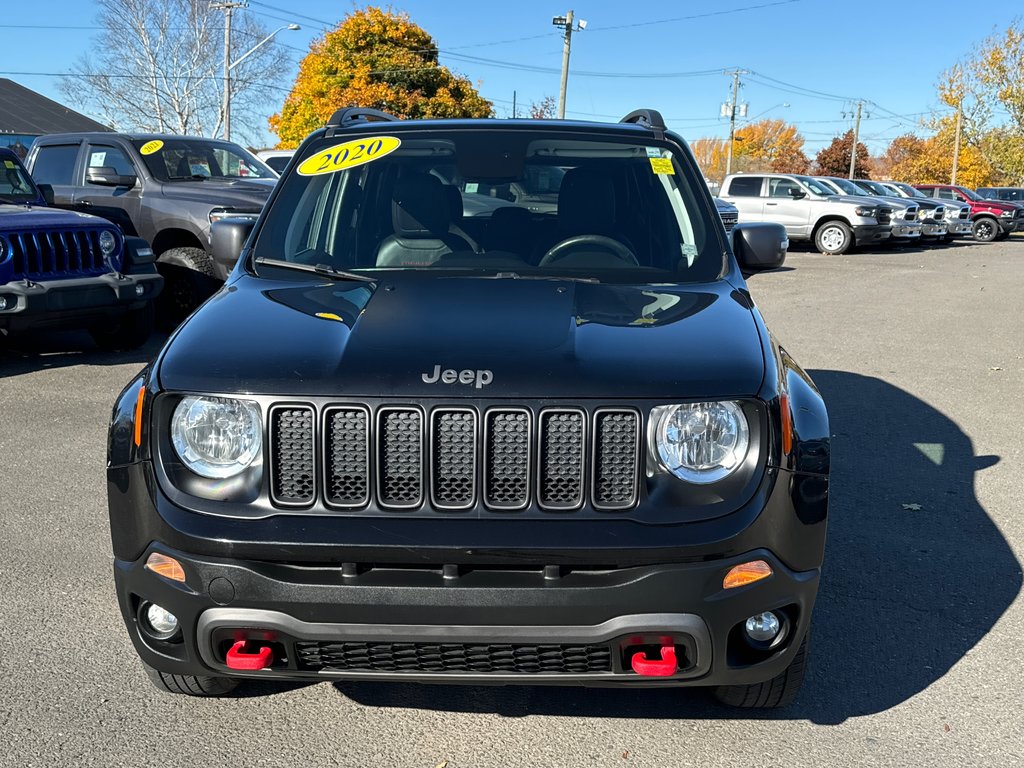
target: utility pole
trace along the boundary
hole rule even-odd
[[[516,90],[513,91],[512,110],[512,117],[514,120],[517,116],[517,94]]]
[[[557,16],[552,19],[552,24],[564,29],[564,40],[560,90],[557,118],[564,120],[569,63],[571,47],[572,32],[585,30],[587,24],[586,20],[580,20],[575,28],[573,24],[574,20],[574,11],[570,10],[565,16]]]
[[[247,7],[248,3],[240,0],[229,0],[221,2],[215,2],[210,5],[210,10],[223,10],[225,15],[224,62],[223,85],[223,122],[224,126],[223,135],[224,140],[230,140],[230,70],[231,34],[232,18],[234,9]]]
[[[723,113],[729,117],[730,121],[730,134],[727,152],[726,168],[725,173],[728,176],[731,172],[734,152],[735,136],[735,128],[737,112],[737,102],[740,85],[740,76],[748,74],[747,70],[738,69],[724,73],[733,77],[733,81],[732,96],[731,100],[727,105],[723,105]],[[743,110],[747,109],[744,104]]]
[[[956,118],[956,126],[955,139],[951,178],[950,185],[956,185],[959,158],[961,141],[962,123],[962,98],[958,103]]]
[[[863,101],[858,101],[857,106],[853,136],[853,140],[851,148],[851,156],[849,174],[848,178],[853,180],[856,167],[857,146],[859,141],[859,129],[861,118],[863,105]]]

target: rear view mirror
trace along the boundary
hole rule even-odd
[[[255,224],[255,218],[238,216],[226,218],[213,222],[211,226],[211,248],[215,262],[223,265],[228,272],[237,261],[245,244]]]
[[[779,224],[765,222],[737,223],[732,232],[733,250],[742,272],[746,275],[779,267],[784,263],[789,244],[785,228]]]
[[[137,176],[133,174],[118,174],[114,167],[100,166],[98,167],[91,167],[87,169],[86,178],[87,183],[105,186],[122,187],[132,187],[136,184]]]

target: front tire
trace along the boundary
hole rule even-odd
[[[717,686],[714,690],[714,696],[721,703],[728,706],[740,708],[779,708],[787,706],[794,701],[801,687],[805,674],[808,651],[808,637],[806,634],[796,654],[788,667],[780,674],[766,682],[747,685]]]
[[[975,240],[981,242],[992,242],[998,237],[1000,229],[998,224],[994,219],[986,217],[981,217],[973,222],[972,229],[972,233]]]
[[[137,349],[145,344],[150,337],[155,326],[155,309],[152,301],[147,301],[143,307],[127,311],[119,322],[111,327],[94,326],[88,330],[96,345],[104,351],[117,351]]]
[[[143,663],[146,672],[154,687],[163,692],[178,695],[184,695],[198,697],[220,697],[232,692],[237,686],[239,681],[231,678],[170,674],[161,672]]]
[[[842,221],[829,221],[822,225],[815,233],[815,245],[822,254],[829,255],[840,255],[846,252],[852,247],[854,239],[852,229]]]
[[[164,288],[157,300],[157,310],[160,326],[165,330],[173,330],[219,288],[220,284],[212,258],[203,249],[192,247],[172,248],[160,255],[157,264],[158,270],[165,280]]]

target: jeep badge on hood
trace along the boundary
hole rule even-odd
[[[460,371],[453,369],[442,369],[440,365],[436,363],[432,373],[423,373],[421,377],[424,382],[430,384],[440,381],[445,384],[453,384],[457,383],[467,385],[475,383],[475,387],[479,389],[493,382],[493,373],[489,370],[472,370],[468,369]]]

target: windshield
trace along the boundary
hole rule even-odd
[[[33,202],[39,200],[40,196],[28,174],[18,161],[5,157],[0,162],[0,201],[15,202]]]
[[[212,178],[275,179],[276,175],[272,170],[242,147],[229,142],[190,138],[170,138],[161,140],[149,140],[141,139],[133,141],[148,169],[155,178],[163,182]]]
[[[830,178],[829,180],[836,186],[845,193],[853,195],[858,195],[862,196],[866,193],[855,183],[846,179],[838,178]]]
[[[965,188],[955,187],[954,191],[958,192],[968,199],[974,201],[978,201],[984,199],[979,196],[973,191],[969,189]]]
[[[868,189],[870,194],[885,196],[890,194],[888,190],[881,184],[868,180],[860,180],[859,183],[862,187]]]
[[[413,270],[429,273],[452,270],[503,277],[568,277],[617,282],[687,282],[716,280],[724,266],[720,224],[693,191],[704,192],[698,172],[666,142],[581,133],[480,129],[391,130],[362,136],[324,139],[309,147],[294,171],[279,182],[281,188],[254,243],[253,257],[348,271]],[[255,266],[261,274],[274,267],[265,263]]]
[[[806,185],[811,191],[820,196],[832,196],[836,194],[835,190],[830,188],[820,180],[810,177],[804,177],[799,177],[800,181]]]
[[[892,182],[892,186],[906,193],[907,196],[915,198],[928,198],[931,197],[912,186],[908,184],[900,182]]]

